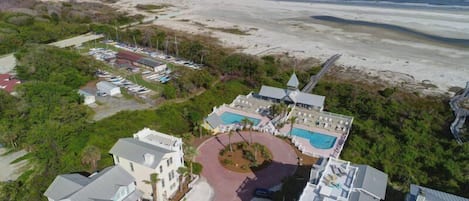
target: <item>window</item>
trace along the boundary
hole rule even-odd
[[[116,162],[119,163],[120,163],[120,160],[118,156],[116,156]]]
[[[169,181],[173,180],[172,179],[172,177],[170,176],[172,176],[170,171],[168,174]]]
[[[170,164],[170,160],[168,158],[167,162],[167,166],[171,165]]]
[[[168,163],[172,164],[173,162],[172,157],[170,157],[169,160],[170,162]]]
[[[163,167],[162,166],[158,167],[160,168],[160,173],[164,172],[163,171]]]
[[[161,179],[161,184],[163,188],[165,187],[164,178]]]
[[[134,171],[134,167],[132,162],[130,162],[130,168],[133,173]]]

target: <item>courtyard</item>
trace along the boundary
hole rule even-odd
[[[294,149],[285,141],[270,134],[252,131],[252,142],[261,144],[267,147],[272,153],[272,161],[270,165],[260,170],[246,173],[240,173],[229,170],[222,166],[218,159],[220,150],[224,149],[229,143],[228,133],[220,134],[209,139],[203,143],[198,147],[199,153],[195,160],[204,166],[201,175],[206,178],[208,182],[214,189],[214,201],[230,201],[251,200],[253,197],[254,188],[270,188],[281,183],[282,179],[293,174],[297,167],[298,159]],[[231,139],[231,143],[240,142],[250,142],[250,136],[248,131],[235,132]]]

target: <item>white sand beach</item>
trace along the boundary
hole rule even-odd
[[[417,37],[413,35],[383,29],[357,25],[347,25],[313,19],[312,16],[332,16],[337,18],[395,25],[430,34],[450,38],[469,39],[469,12],[465,11],[398,8],[370,7],[333,4],[260,0],[238,0],[234,1],[221,0],[121,0],[111,6],[133,13],[143,13],[135,9],[136,4],[150,4],[167,3],[173,5],[164,12],[156,14],[160,17],[155,24],[191,33],[199,33],[209,34],[220,39],[224,45],[236,47],[241,51],[252,54],[288,53],[299,58],[315,57],[324,60],[334,54],[339,53],[343,55],[336,63],[372,78],[377,76],[394,84],[412,83],[417,85],[423,82],[439,86],[434,91],[443,92],[453,86],[463,87],[469,78],[469,46],[458,47]],[[246,31],[249,35],[242,35],[232,34],[213,29],[213,27],[236,28]],[[151,12],[145,15],[154,16]]]

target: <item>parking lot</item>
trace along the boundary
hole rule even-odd
[[[138,102],[134,99],[127,99],[123,97],[117,97],[107,96],[105,97],[99,96],[96,97],[97,104],[92,107],[95,112],[95,116],[94,114],[93,120],[97,121],[113,115],[121,111],[129,110],[127,111],[140,110],[147,109],[152,107],[150,104],[146,103],[140,103]]]

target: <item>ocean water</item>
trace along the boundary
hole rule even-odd
[[[456,46],[467,49],[469,49],[469,39],[453,38],[446,37],[435,35],[430,34],[418,31],[413,29],[395,25],[382,23],[378,23],[358,20],[352,20],[340,18],[332,16],[311,16],[312,19],[331,22],[337,23],[345,25],[353,25],[370,27],[379,28],[388,31],[392,31],[400,33],[409,35],[423,39],[443,43],[449,45]]]
[[[281,1],[310,2],[327,3],[354,5],[374,6],[379,7],[412,8],[433,9],[456,10],[469,11],[469,0],[278,0]]]

